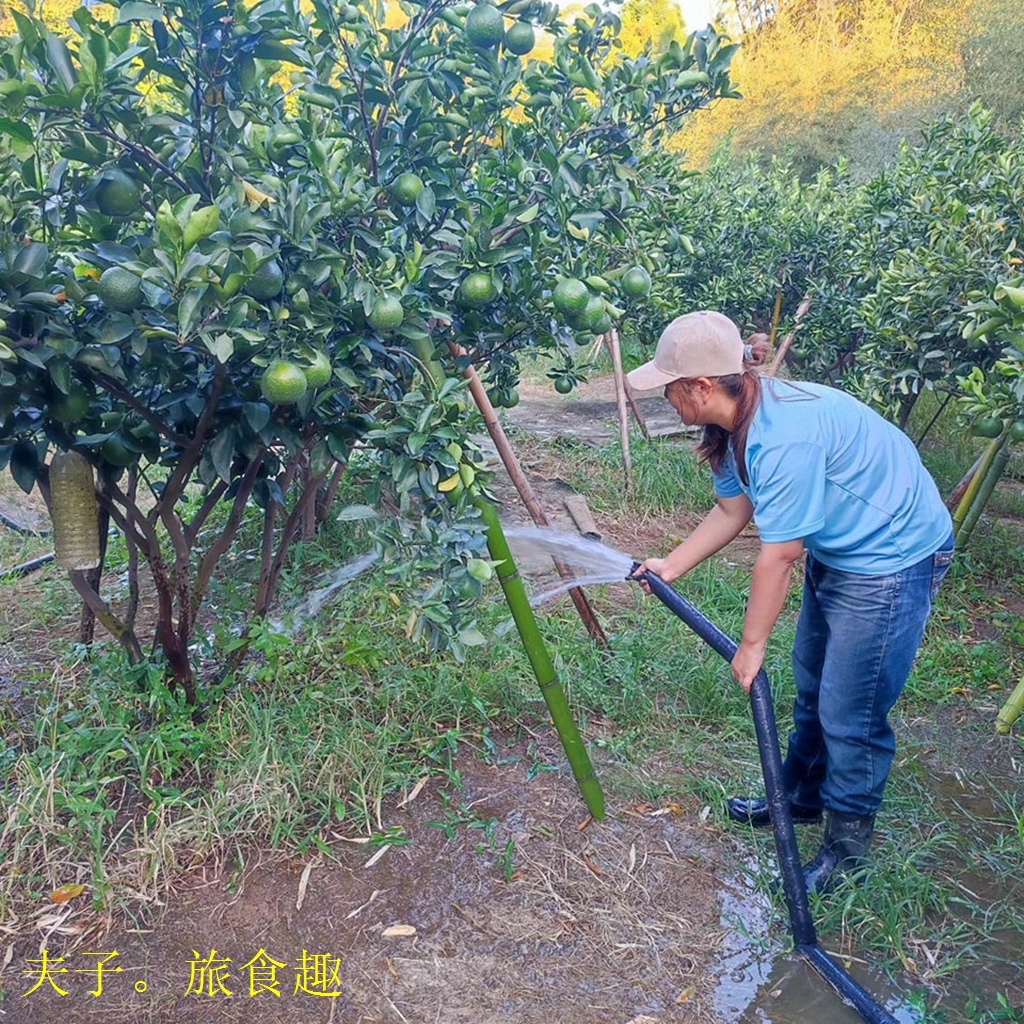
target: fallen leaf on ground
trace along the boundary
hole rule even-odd
[[[82,894],[85,888],[83,884],[68,884],[55,889],[51,894],[50,898],[52,903],[64,903]]]
[[[693,984],[684,988],[675,999],[676,1004],[683,1004],[692,1000],[696,993],[696,988]]]
[[[415,785],[408,795],[401,800],[397,805],[398,808],[402,808],[412,802],[421,792],[428,781],[428,777],[422,777]]]
[[[301,910],[305,897],[311,873],[314,867],[320,863],[320,857],[318,856],[307,863],[300,878],[296,903],[296,910]]]

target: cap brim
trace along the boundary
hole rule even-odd
[[[657,368],[652,360],[627,374],[626,381],[631,388],[636,391],[645,391],[663,388],[674,380],[679,379],[679,375],[668,373]]]

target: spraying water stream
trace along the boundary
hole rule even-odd
[[[577,534],[564,533],[548,527],[509,527],[504,532],[514,555],[537,554],[547,555],[583,572],[571,579],[531,597],[530,605],[537,606],[576,586],[593,585],[624,582],[633,567],[632,557],[590,538]]]
[[[380,556],[380,550],[374,549],[336,569],[327,576],[321,586],[305,597],[301,602],[272,621],[273,628],[293,636],[300,631],[307,621],[315,617],[339,589],[360,575],[376,562]]]

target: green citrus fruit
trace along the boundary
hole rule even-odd
[[[1016,420],[1011,425],[1009,429],[1009,435],[1012,440],[1016,442],[1024,441],[1024,420]]]
[[[270,403],[286,405],[296,403],[307,392],[308,384],[303,368],[295,363],[282,359],[278,359],[271,362],[261,377],[260,384],[262,394]]]
[[[479,48],[494,48],[501,42],[504,36],[504,23],[502,15],[497,8],[488,3],[479,3],[468,15],[465,22],[465,34],[471,44]]]
[[[985,416],[978,420],[974,425],[973,432],[978,436],[991,439],[996,438],[1002,433],[1003,427],[1003,423],[1002,419],[992,416]]]
[[[564,395],[570,393],[573,389],[573,382],[571,378],[564,376],[560,376],[555,379],[554,386],[557,392]]]
[[[312,361],[302,367],[308,386],[312,388],[322,387],[330,381],[332,374],[332,366],[327,353],[318,349]]]
[[[506,32],[504,38],[504,46],[510,52],[520,56],[528,54],[533,50],[536,40],[533,27],[527,22],[517,21]]]
[[[117,167],[107,171],[96,187],[95,196],[97,207],[103,215],[114,217],[127,217],[138,213],[141,208],[141,193],[135,181],[125,172]]]
[[[558,283],[552,293],[552,300],[557,311],[565,316],[575,316],[583,313],[590,298],[589,290],[584,282],[570,277]]]
[[[592,331],[594,326],[605,313],[605,304],[603,299],[595,295],[590,295],[582,313],[572,319],[574,328],[583,331]]]
[[[465,303],[472,306],[483,306],[491,302],[497,297],[498,287],[489,273],[481,271],[477,271],[468,275],[462,282],[460,289],[460,296]]]
[[[424,183],[419,176],[411,172],[405,172],[398,175],[392,186],[391,192],[395,199],[404,206],[414,206],[417,198],[424,188]]]
[[[505,399],[505,408],[513,408],[519,404],[520,396],[517,387],[511,387],[506,394]]]
[[[400,300],[396,295],[388,294],[378,298],[368,318],[371,327],[378,332],[384,332],[396,329],[402,322],[404,318],[404,311]]]
[[[143,296],[141,280],[137,275],[121,267],[111,267],[104,271],[97,282],[97,293],[104,304],[110,309],[121,312],[130,312],[141,304]]]
[[[51,418],[61,423],[68,424],[74,423],[84,417],[89,408],[90,400],[89,394],[84,389],[77,385],[72,385],[70,392],[66,394],[59,392],[55,394],[49,405],[49,411]]]
[[[279,263],[275,260],[271,260],[257,269],[250,278],[245,287],[245,293],[256,300],[263,302],[276,298],[280,293],[284,285],[285,275]]]
[[[591,332],[595,335],[602,335],[606,334],[612,330],[614,325],[610,315],[604,311],[601,315],[590,327]]]
[[[637,266],[627,271],[622,278],[622,289],[625,294],[633,298],[642,298],[649,293],[652,282],[649,273],[643,267]]]

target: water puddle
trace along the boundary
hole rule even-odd
[[[832,990],[808,962],[792,952],[787,932],[764,898],[741,880],[720,894],[724,937],[716,970],[718,981],[714,996],[715,1017],[724,1024],[857,1024],[863,1019]],[[1007,993],[1019,1005],[1023,997],[1020,964],[1024,957],[1024,934],[1013,929],[989,929],[980,954],[948,978],[941,978],[930,988],[920,980],[904,976],[895,981],[870,964],[870,955],[834,958],[901,1024],[923,1024],[938,1019],[950,1022],[974,1022],[984,1010],[997,1012],[996,993]],[[941,817],[961,824],[962,837],[970,839],[958,857],[950,850],[936,872],[963,891],[964,901],[951,903],[947,913],[966,920],[997,914],[999,906],[1020,906],[1024,899],[1024,882],[993,867],[990,871],[978,863],[978,850],[988,843],[998,846],[1015,824],[1008,808],[986,790],[959,775],[936,772],[929,777],[929,788],[936,812]],[[1017,1010],[1017,1016],[991,1017],[985,1020],[1024,1021],[1024,1011]],[[758,870],[754,861],[746,864],[749,872]],[[828,950],[828,936],[821,943]]]

